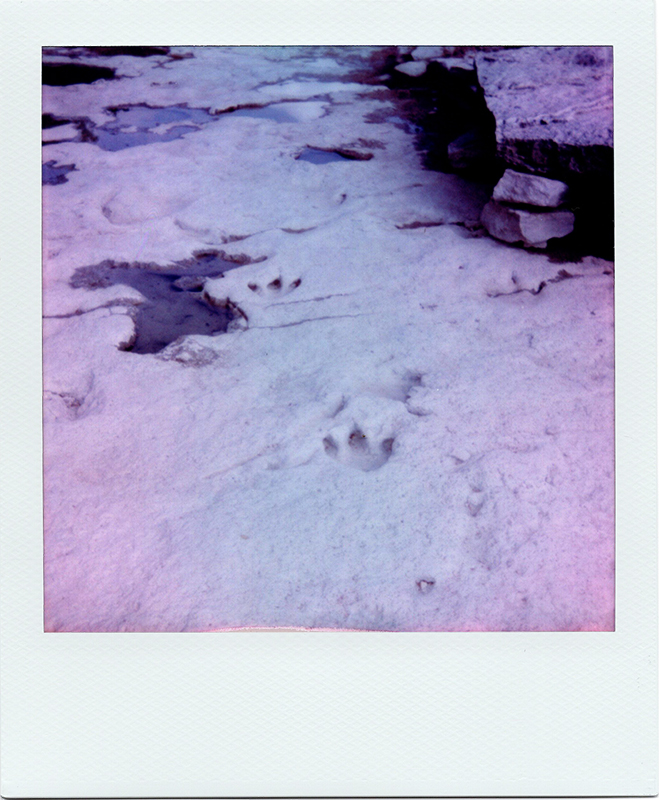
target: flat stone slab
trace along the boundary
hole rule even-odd
[[[554,238],[561,238],[571,233],[574,227],[574,214],[569,211],[532,212],[506,206],[491,200],[484,208],[481,217],[481,222],[492,237],[509,243],[522,242],[527,245],[542,248],[546,246],[548,240]]]
[[[519,203],[548,208],[556,208],[562,204],[566,198],[569,188],[566,184],[560,181],[507,169],[501,179],[494,188],[493,199],[513,203]]]
[[[402,63],[396,66],[395,69],[400,72],[412,77],[418,77],[426,72],[427,66],[427,61],[423,60],[415,60]]]
[[[613,110],[612,47],[539,47],[535,46],[478,53],[476,60],[478,79],[484,91],[486,102],[496,121],[496,136],[499,155],[512,166],[522,166],[537,172],[552,173],[558,168],[572,172],[586,172],[608,166],[606,154],[613,148]]]

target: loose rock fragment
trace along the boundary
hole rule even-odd
[[[568,192],[568,186],[561,181],[530,174],[522,173],[507,169],[503,176],[494,189],[493,199],[513,203],[520,203],[549,208],[556,208],[564,202]]]
[[[394,68],[398,71],[412,77],[417,77],[425,73],[427,68],[427,61],[409,61],[398,65]]]
[[[549,239],[566,237],[574,229],[574,214],[569,211],[533,212],[505,206],[495,201],[491,201],[484,207],[481,217],[481,221],[490,235],[500,240],[511,243],[522,242],[527,245],[540,248],[545,247]]]

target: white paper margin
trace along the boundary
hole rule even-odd
[[[624,4],[594,0],[335,0],[331,2],[190,0],[94,0],[30,0],[1,3],[3,116],[2,271],[4,381],[1,401],[2,627],[2,797],[421,796],[653,795],[657,793],[655,284],[655,57],[654,4],[648,0],[629,0]],[[42,46],[87,44],[463,44],[614,45],[615,67],[617,584],[616,633],[397,633],[46,634],[42,633],[40,215],[40,67]]]

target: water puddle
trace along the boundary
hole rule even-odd
[[[108,151],[116,151],[152,143],[172,141],[228,116],[259,118],[281,123],[294,123],[300,121],[287,110],[276,105],[260,107],[245,107],[216,114],[210,113],[207,109],[182,106],[155,107],[142,104],[108,108],[115,118],[98,126],[86,117],[73,120],[60,120],[49,114],[42,115],[42,128],[49,128],[74,122],[81,133],[71,141],[91,142]],[[329,161],[342,157],[330,154]],[[44,145],[51,144],[47,140]]]
[[[187,133],[197,130],[196,126],[184,125],[177,125],[160,134],[148,131],[134,131],[126,132],[119,130],[110,130],[99,128],[95,129],[96,142],[103,150],[116,151],[128,148],[152,143],[172,141],[181,137]]]
[[[262,119],[266,119],[280,123],[294,123],[299,121],[285,109],[279,108],[275,105],[260,107],[244,107],[227,113],[234,117],[249,117]]]
[[[157,108],[141,105],[135,105],[108,109],[116,115],[114,119],[100,126],[88,125],[94,142],[104,150],[115,151],[156,142],[165,142],[180,138],[184,134],[198,130],[200,125],[219,119],[204,109],[176,106]],[[157,129],[162,126],[169,126],[161,130]]]
[[[131,352],[143,354],[158,353],[180,337],[187,335],[212,335],[225,332],[233,316],[229,311],[209,306],[200,298],[204,278],[217,277],[223,273],[241,265],[226,261],[212,251],[178,263],[177,267],[164,271],[156,269],[150,264],[117,264],[107,261],[77,269],[70,281],[72,287],[93,290],[120,284],[134,288],[146,298],[146,302],[136,307],[134,319],[136,324],[137,336],[133,346],[128,348]]]
[[[134,126],[143,130],[149,130],[159,125],[177,122],[188,122],[200,124],[218,119],[203,108],[189,108],[185,106],[153,107],[142,105],[114,107],[110,109],[115,115],[115,120],[104,124],[102,128],[108,130],[120,129],[129,126]]]
[[[42,164],[42,185],[58,185],[67,182],[66,174],[75,170],[75,164],[61,165],[57,165],[56,160],[52,160]]]
[[[70,123],[74,123],[80,132],[76,138],[68,140],[75,142],[91,142],[108,151],[115,151],[156,142],[165,142],[180,138],[185,134],[199,130],[205,124],[216,121],[220,118],[204,109],[181,106],[154,108],[142,105],[108,108],[114,115],[113,119],[99,126],[87,118],[77,118],[70,120],[60,120],[49,114],[42,115],[42,128],[47,129]],[[58,142],[44,141],[44,145]]]
[[[337,152],[331,151],[327,151],[315,148],[307,147],[297,156],[297,160],[304,161],[314,164],[320,165],[338,161],[344,162],[342,161],[350,160],[348,157],[341,155]]]

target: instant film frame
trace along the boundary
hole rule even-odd
[[[44,2],[4,3],[3,85],[9,88],[3,201],[7,378],[3,397],[2,724],[2,796],[9,797],[427,796],[651,795],[657,792],[656,663],[655,355],[654,4],[638,0],[625,5],[591,0],[466,3],[339,0],[331,3],[203,2]],[[616,219],[616,397],[617,551],[616,632],[607,633],[390,633],[44,634],[42,621],[40,220],[39,139],[40,81],[41,46],[51,44],[397,44],[598,44],[614,46]]]

